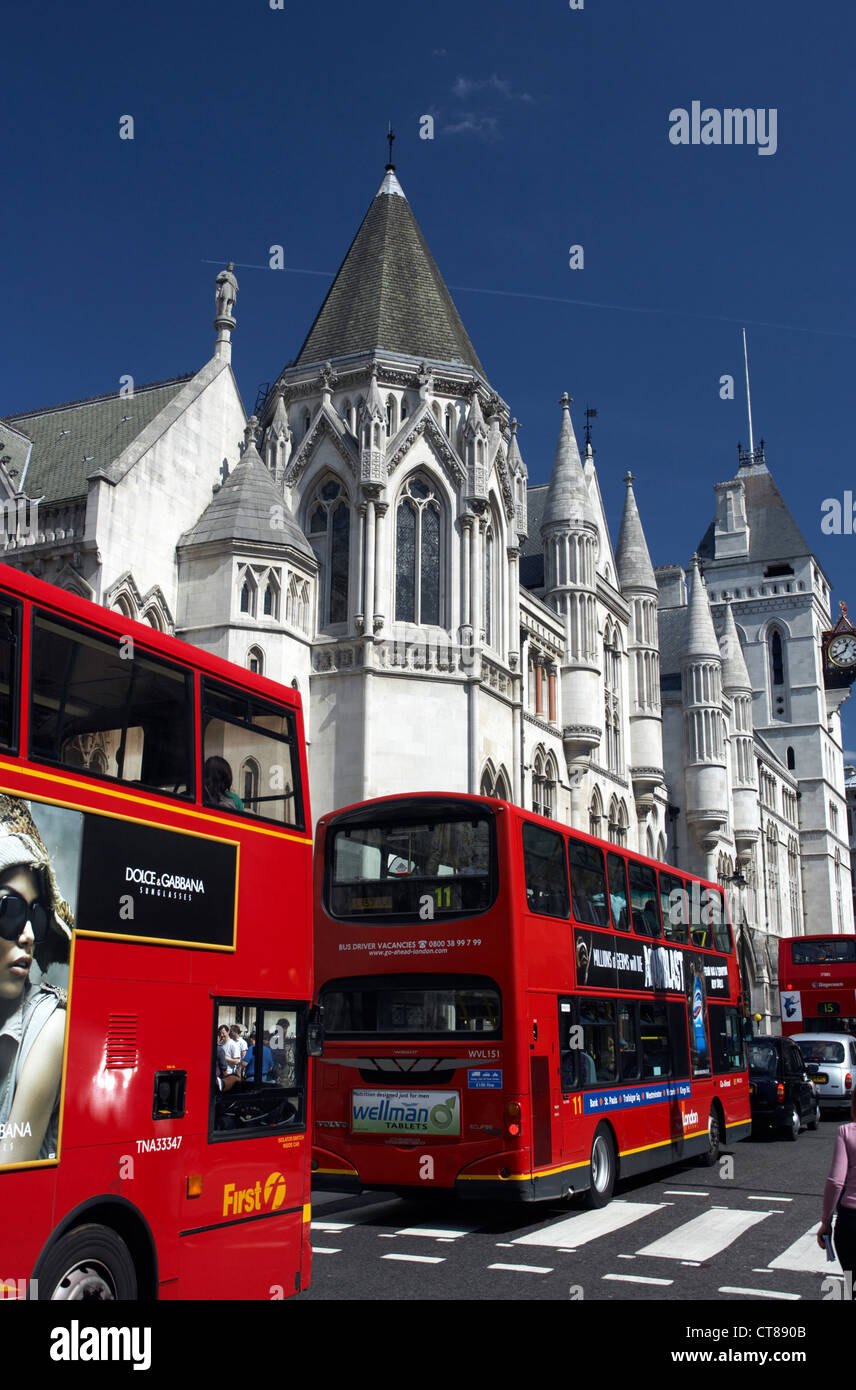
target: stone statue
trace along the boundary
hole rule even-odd
[[[234,263],[229,261],[227,269],[220,272],[216,278],[216,305],[217,317],[232,317],[232,312],[238,290],[238,282],[233,273]]]

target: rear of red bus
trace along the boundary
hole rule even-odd
[[[856,1032],[856,935],[811,936],[780,939],[779,948],[779,983],[783,1037],[804,1033]]]
[[[459,1195],[521,1199],[532,1197],[528,1057],[520,1026],[524,1000],[510,874],[499,870],[511,863],[511,813],[503,803],[485,798],[426,794],[371,801],[324,818],[317,826],[315,858],[316,989],[324,1013],[325,1053],[314,1069],[313,1184],[348,1192],[366,1188],[455,1190]]]

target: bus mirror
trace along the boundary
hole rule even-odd
[[[323,1053],[324,1032],[323,1023],[323,1010],[318,1006],[313,1006],[310,1011],[307,1027],[307,1055],[311,1057],[321,1057]]]

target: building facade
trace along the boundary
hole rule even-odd
[[[0,422],[0,482],[14,512],[20,497],[38,503],[36,524],[7,526],[4,560],[299,689],[304,698],[314,814],[382,793],[443,788],[502,796],[619,844],[722,881],[741,910],[741,951],[754,1006],[769,1024],[777,1012],[773,938],[784,932],[853,929],[839,718],[825,703],[816,637],[830,614],[828,585],[774,486],[762,457],[743,459],[736,479],[716,486],[717,513],[689,570],[652,567],[630,473],[617,543],[610,538],[590,439],[580,454],[567,394],[559,402],[556,451],[548,483],[530,488],[516,419],[487,377],[391,165],[297,356],[261,394],[249,422],[230,366],[238,284],[231,265],[217,276],[214,356],[194,375],[53,408],[18,413]]]

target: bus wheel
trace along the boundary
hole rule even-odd
[[[701,1166],[709,1167],[715,1165],[720,1155],[722,1140],[722,1131],[720,1119],[720,1113],[717,1106],[713,1105],[709,1114],[708,1127],[708,1147],[698,1160]]]
[[[94,1223],[75,1228],[59,1239],[47,1255],[38,1273],[39,1301],[127,1301],[137,1299],[137,1281],[132,1259],[126,1243],[109,1228]]]
[[[602,1125],[596,1131],[593,1141],[590,1162],[590,1183],[585,1199],[586,1206],[591,1209],[598,1209],[606,1206],[612,1200],[617,1174],[617,1165],[614,1141],[607,1127]]]

